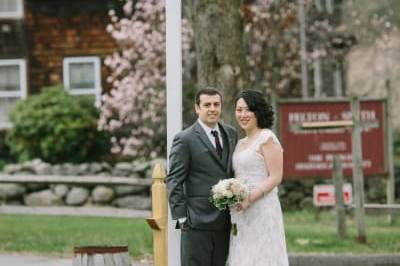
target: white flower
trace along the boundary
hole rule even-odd
[[[224,191],[224,196],[228,198],[231,198],[235,195],[231,192],[233,191],[227,190]]]
[[[230,179],[226,179],[220,180],[217,184],[212,187],[212,196],[210,199],[213,204],[219,209],[222,210],[231,207],[240,202],[244,200],[247,196],[249,191],[248,186],[241,180],[232,178]]]

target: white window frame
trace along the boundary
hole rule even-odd
[[[333,14],[334,12],[334,0],[326,0],[325,5],[326,5],[326,9],[328,13],[329,14]]]
[[[26,60],[24,59],[0,59],[0,66],[19,66],[19,74],[20,89],[17,91],[0,91],[0,98],[20,98],[22,99],[27,97],[27,79],[26,64]],[[0,129],[9,128],[12,126],[11,122],[0,122]]]
[[[70,94],[75,95],[95,95],[96,100],[96,104],[100,103],[101,93],[102,93],[101,82],[101,67],[100,58],[95,56],[88,56],[84,57],[68,57],[64,58],[63,63],[63,81],[64,87]],[[94,63],[94,75],[95,81],[94,79],[95,87],[93,88],[86,88],[70,89],[70,63]]]
[[[23,0],[13,0],[16,1],[17,6],[17,10],[13,12],[7,11],[1,11],[0,9],[0,19],[19,19],[24,17],[24,4]]]
[[[320,12],[324,10],[329,14],[333,14],[334,12],[334,0],[315,0],[315,5],[318,11],[320,11]]]
[[[27,87],[26,80],[27,82],[26,75],[26,60],[24,59],[0,59],[0,66],[19,66],[20,74],[20,78],[19,76],[20,82],[20,86],[21,86],[19,91],[0,91],[0,97],[3,98],[16,97],[25,98],[27,95]]]

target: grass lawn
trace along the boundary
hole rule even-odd
[[[62,255],[71,256],[74,246],[99,245],[115,246],[120,245],[128,245],[131,257],[137,257],[147,255],[152,253],[152,234],[146,222],[142,219],[122,219],[90,217],[68,217],[46,216],[16,215],[0,215],[0,252],[15,252]]]
[[[15,215],[0,215],[0,252],[15,252],[62,255],[71,256],[74,246],[91,245],[128,245],[131,256],[136,257],[146,256],[152,253],[152,236],[149,228],[143,219],[130,219],[65,217]],[[358,244],[353,240],[356,235],[356,230],[353,219],[347,217],[348,238],[340,241],[336,236],[335,217],[332,212],[321,212],[319,221],[315,220],[313,210],[285,212],[285,225],[288,248],[289,252],[296,253],[318,252],[325,253],[400,253],[400,218],[398,218],[397,224],[389,225],[385,216],[367,216],[367,232],[368,244]]]
[[[326,211],[321,213],[317,222],[315,218],[315,212],[308,210],[304,211],[293,211],[285,214],[284,218],[287,243],[289,252],[308,253],[306,252],[340,253],[400,253],[400,217],[397,217],[396,223],[391,225],[387,223],[387,216],[367,216],[366,226],[367,244],[361,244],[354,241],[357,232],[354,218],[346,216],[347,234],[347,238],[343,240],[338,239],[336,232],[336,217],[334,213]]]

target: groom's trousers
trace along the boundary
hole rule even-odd
[[[230,225],[226,224],[222,229],[210,231],[191,228],[181,230],[181,266],[225,266],[229,247]]]

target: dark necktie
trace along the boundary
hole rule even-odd
[[[220,158],[222,157],[222,148],[219,137],[218,136],[218,131],[214,130],[212,130],[211,133],[214,137],[216,146],[216,151]]]

